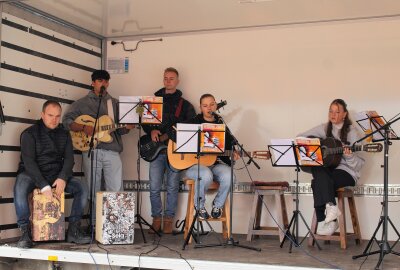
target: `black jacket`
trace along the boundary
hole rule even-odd
[[[60,125],[54,129],[50,129],[45,126],[42,120],[38,120],[38,122],[22,132],[20,139],[21,147],[21,157],[17,174],[24,172],[30,176],[34,181],[37,187],[42,188],[48,185],[52,185],[57,178],[61,178],[65,181],[72,177],[73,167],[74,164],[73,149],[71,138],[69,132],[64,129],[62,125]]]
[[[175,130],[171,127],[177,123],[181,123],[186,122],[191,119],[195,116],[195,111],[193,105],[188,101],[182,98],[182,92],[179,90],[172,94],[165,94],[165,88],[162,88],[156,92],[154,96],[163,97],[163,115],[162,124],[158,125],[143,125],[143,130],[148,134],[150,134],[152,130],[160,130],[162,134],[168,134],[168,138],[175,140]],[[182,107],[181,111],[178,117],[175,116],[180,99],[183,99]]]

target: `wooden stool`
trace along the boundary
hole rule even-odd
[[[317,235],[316,233],[318,224],[315,211],[314,212],[311,226],[311,230],[317,240],[323,240],[330,241],[328,240],[336,241],[340,241],[341,246],[342,250],[347,248],[347,239],[354,238],[357,245],[361,243],[361,234],[360,229],[356,207],[354,197],[354,193],[353,189],[347,188],[339,188],[337,191],[338,203],[338,207],[342,214],[338,217],[339,227],[339,232],[335,232],[333,235],[329,236]],[[353,229],[353,233],[346,232],[346,218],[344,198],[347,198],[348,203],[351,216]],[[309,235],[308,242],[309,246],[314,244],[313,238]]]
[[[186,239],[191,225],[193,221],[195,212],[194,208],[195,186],[195,180],[191,179],[185,179],[184,181],[188,188],[188,199],[186,216],[185,220],[184,235],[184,239]],[[228,239],[229,235],[230,209],[230,201],[228,196],[225,202],[223,212],[221,218],[216,219],[210,218],[206,221],[211,222],[217,221],[222,222],[222,231],[224,239]],[[208,190],[217,190],[219,187],[219,183],[213,181],[210,186]],[[190,244],[192,241],[192,235],[189,240]]]
[[[254,235],[279,235],[280,242],[284,239],[285,231],[288,226],[288,219],[285,200],[284,196],[284,192],[289,186],[288,182],[263,182],[255,181],[254,194],[252,207],[249,222],[247,238],[247,241],[251,241]],[[276,204],[279,208],[277,212],[278,218],[276,219],[283,231],[276,226],[271,227],[269,226],[260,226],[260,222],[263,206],[263,196],[274,196]]]

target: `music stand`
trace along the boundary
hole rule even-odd
[[[295,202],[295,210],[293,210],[293,214],[285,233],[284,238],[279,246],[282,248],[286,239],[290,240],[289,254],[291,253],[293,244],[297,247],[299,247],[306,237],[299,243],[299,216],[306,227],[308,232],[311,236],[315,242],[319,250],[321,250],[321,248],[305,219],[299,209],[299,174],[300,168],[310,168],[310,166],[321,166],[323,165],[321,148],[319,143],[319,139],[313,138],[302,138],[302,142],[312,142],[307,144],[295,143],[291,139],[277,140],[271,140],[272,145],[267,145],[271,154],[271,162],[273,167],[295,167],[296,174],[295,185],[295,199],[292,200]]]
[[[354,259],[380,253],[378,262],[375,269],[379,269],[383,261],[385,255],[392,254],[400,256],[400,253],[393,250],[394,246],[399,242],[400,238],[400,234],[392,222],[388,214],[388,180],[389,147],[392,143],[391,140],[399,140],[399,137],[392,137],[393,131],[390,126],[394,123],[400,120],[400,117],[394,118],[394,120],[388,122],[384,122],[382,126],[374,115],[369,121],[376,123],[376,130],[369,134],[368,134],[357,141],[353,144],[360,142],[369,137],[379,132],[381,135],[384,130],[384,181],[383,210],[383,215],[380,216],[380,220],[374,232],[365,249],[362,254],[351,257]],[[398,237],[394,244],[391,246],[388,241],[388,228],[389,222]],[[369,251],[374,241],[380,246],[378,250],[374,251]],[[380,241],[376,238],[376,234],[382,225],[382,237]],[[382,116],[381,119],[385,120]]]
[[[385,131],[381,129],[379,129],[387,123],[387,122],[385,118],[377,113],[376,111],[363,111],[365,112],[361,112],[356,115],[357,119],[356,121],[366,135],[367,135],[373,132],[371,136],[367,136],[366,139],[367,139],[372,136],[371,140],[371,141],[375,142],[384,141],[385,139]],[[389,129],[390,134],[389,139],[394,139],[398,138],[397,134],[394,131],[390,126]]]
[[[139,140],[141,136],[141,130],[142,124],[162,124],[162,97],[140,96],[120,96],[118,104],[118,124],[137,124],[139,131]],[[146,221],[141,214],[141,187],[140,158],[139,147],[138,149],[137,170],[138,180],[136,188],[136,196],[137,200],[136,207],[135,221],[139,226],[145,244],[147,241],[143,229],[142,224],[148,226],[150,230],[152,230],[160,237],[161,235],[155,230],[153,226]],[[144,114],[146,120],[143,121]]]
[[[217,124],[185,124],[177,123],[176,149],[172,149],[173,154],[196,154],[197,164],[197,180],[195,189],[197,190],[197,206],[193,220],[189,227],[189,230],[184,242],[182,249],[184,250],[190,239],[192,236],[197,244],[201,244],[200,233],[199,207],[201,199],[200,194],[200,183],[201,179],[200,174],[201,157],[205,154],[220,154],[224,152],[225,144],[225,125]],[[204,220],[212,231],[214,230],[208,220]],[[197,221],[197,235],[193,234],[195,224]]]

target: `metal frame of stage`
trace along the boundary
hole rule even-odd
[[[179,258],[172,258],[141,256],[139,266],[139,256],[113,254],[109,254],[107,259],[107,253],[91,252],[91,256],[87,251],[77,251],[53,250],[36,248],[28,249],[22,249],[6,245],[2,245],[0,248],[0,257],[4,257],[26,259],[56,262],[64,262],[75,263],[92,264],[103,265],[135,267],[158,269],[166,269],[166,265],[168,269],[181,270],[191,269],[189,264],[196,270],[222,269],[227,270],[275,270],[279,269],[284,270],[292,270],[299,269],[303,270],[310,269],[328,269],[326,268],[300,267],[292,266],[258,264],[217,261],[201,260],[187,259],[188,263]]]

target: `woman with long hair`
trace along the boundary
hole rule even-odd
[[[359,137],[357,131],[351,122],[345,101],[341,99],[334,99],[329,107],[328,122],[317,126],[309,130],[298,135],[306,137],[317,137],[323,139],[331,137],[340,141],[344,148],[342,157],[339,164],[336,168],[332,168],[321,166],[316,166],[311,168],[311,172],[313,176],[313,180],[311,184],[313,191],[314,203],[318,224],[317,234],[322,235],[332,235],[338,228],[337,217],[341,215],[340,211],[336,205],[335,194],[338,188],[349,186],[355,186],[360,176],[360,172],[365,160],[358,156],[357,153],[353,153],[350,148],[345,146],[351,146]]]

